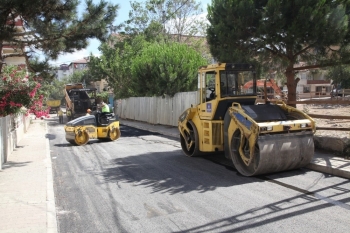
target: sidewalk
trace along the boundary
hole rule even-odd
[[[56,212],[53,187],[51,160],[49,148],[49,142],[46,137],[47,131],[47,126],[45,120],[33,120],[26,134],[8,158],[8,162],[4,164],[4,168],[0,172],[0,233],[7,233],[36,232],[34,233],[49,232],[56,233],[57,229]]]
[[[327,152],[321,152],[316,150],[314,157],[312,161],[306,168],[317,171],[345,178],[350,179],[350,160],[348,160],[338,157],[331,153]],[[179,138],[179,132],[177,127],[160,125],[154,125],[143,122],[133,121],[132,120],[120,119],[121,124],[137,128],[159,133],[168,136]],[[120,136],[123,137],[123,135]]]

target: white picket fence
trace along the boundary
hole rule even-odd
[[[164,97],[132,97],[125,99],[120,99],[115,101],[114,109],[116,114],[122,119],[126,119],[139,121],[146,122],[152,124],[157,124],[173,126],[177,126],[178,117],[180,116],[182,112],[191,106],[192,103],[195,106],[198,102],[197,92],[196,91],[192,92],[184,92],[178,93],[173,97],[166,96]]]

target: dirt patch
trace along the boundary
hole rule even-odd
[[[342,119],[329,119],[313,118],[316,122],[316,126],[321,127],[325,127],[334,128],[334,130],[317,130],[316,135],[324,135],[333,136],[339,138],[345,137],[349,139],[350,131],[340,131],[335,128],[350,128],[350,120]],[[343,106],[345,105],[313,105],[307,104],[309,105],[297,105],[297,108],[303,111],[308,114],[315,114],[333,116],[350,116],[350,105]]]
[[[321,149],[328,149],[326,148],[322,148],[322,146],[328,147],[330,151],[334,151],[335,155],[347,158],[349,158],[350,154],[350,131],[341,131],[336,128],[350,128],[350,119],[331,119],[313,118],[316,122],[316,127],[321,127],[334,128],[331,130],[317,130],[315,136],[315,143],[316,147],[321,147]],[[350,116],[350,105],[335,105],[325,104],[321,105],[309,104],[303,105],[297,105],[297,108],[308,114],[315,114],[333,116]]]

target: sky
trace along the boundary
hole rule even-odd
[[[59,59],[50,61],[50,65],[58,66],[62,64],[68,64],[75,60],[84,59],[82,58],[89,56],[91,52],[93,55],[98,56],[99,54],[98,48],[100,44],[100,42],[96,39],[91,39],[93,40],[89,40],[89,46],[85,49],[78,51],[74,53],[64,54],[58,57],[58,58]],[[115,23],[115,24],[119,24],[123,22],[128,19],[128,14],[131,9],[130,5],[130,1],[126,0],[110,0],[108,1],[114,4],[119,4],[119,8]],[[203,12],[206,13],[206,9],[208,4],[211,4],[211,0],[197,0],[197,2],[200,2],[202,6]],[[78,9],[84,9],[84,0],[81,0],[81,5]],[[146,0],[135,0],[133,1],[139,2],[143,2]]]

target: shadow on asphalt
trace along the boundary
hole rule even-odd
[[[111,141],[100,139],[90,139],[88,143],[86,145],[89,145],[102,143],[111,142]],[[72,143],[67,142],[67,143],[54,144],[53,146],[60,147],[84,147],[85,145],[81,146],[70,144]],[[52,140],[55,139],[54,137]]]
[[[266,176],[250,177],[241,176],[234,167],[231,160],[227,159],[223,153],[213,153],[193,158],[185,156],[180,149],[164,152],[145,153],[143,152],[137,155],[111,160],[111,166],[105,169],[102,175],[106,182],[116,182],[137,183],[137,185],[153,187],[154,192],[183,193],[194,191],[204,192],[210,190],[214,190],[218,187],[226,187],[255,182],[265,182],[271,179]],[[121,138],[130,137],[136,137],[153,135],[174,140],[178,142],[179,138],[168,137],[161,134],[128,126],[121,125]],[[298,170],[268,174],[280,177],[282,173],[284,177],[299,175],[306,173],[309,170],[303,169]],[[90,145],[102,143],[106,143],[105,140],[92,139],[87,143]],[[54,146],[61,147],[71,147],[76,146],[68,143],[62,143],[54,144]],[[55,140],[55,135],[47,134],[47,137],[51,140]],[[185,178],[190,176],[191,179]]]
[[[239,174],[234,168],[213,159],[213,155],[201,157],[191,158],[182,155],[180,149],[176,151],[149,153],[142,153],[138,155],[120,158],[117,158],[111,161],[111,167],[107,168],[102,172],[105,182],[110,183],[115,183],[119,186],[122,183],[128,183],[134,186],[147,189],[151,189],[151,193],[183,194],[192,192],[203,193],[216,190],[222,188],[265,182],[269,182],[287,189],[293,190],[293,195],[286,197],[277,198],[278,200],[265,205],[259,205],[240,213],[232,214],[229,217],[221,218],[193,228],[186,229],[186,232],[207,232],[209,228],[215,227],[215,231],[222,232],[233,232],[244,231],[250,229],[258,229],[266,224],[279,221],[330,207],[335,207],[333,203],[325,202],[321,202],[315,193],[324,191],[326,189],[336,189],[343,185],[349,184],[349,181],[345,181],[339,184],[327,187],[323,187],[313,192],[296,187],[284,182],[280,178],[297,176],[301,176],[309,171],[306,169],[299,169],[271,174],[265,176],[251,177],[245,177]],[[338,196],[344,195],[349,192],[349,189],[339,189]],[[225,194],[233,198],[238,194],[232,193]],[[349,198],[340,200],[345,203],[349,201]],[[215,164],[225,167],[225,170]],[[299,207],[304,205],[304,209]],[[254,188],[252,192],[257,191]],[[249,203],[249,196],[247,200]]]
[[[140,129],[133,127],[120,124],[121,137],[135,137],[142,136],[157,135],[161,135],[161,134],[156,132],[152,132],[145,130]]]
[[[52,126],[62,126],[62,128],[65,124],[66,123],[61,124],[57,122],[59,121],[54,120],[54,121],[45,120],[47,121],[47,125]]]
[[[55,144],[52,146],[61,147],[71,147],[76,145],[73,145],[67,142],[68,143]]]
[[[144,186],[150,188],[155,192],[167,193],[172,194],[193,192],[191,191],[203,192],[215,190],[219,187],[228,187],[253,182],[258,182],[259,180],[254,178],[250,179],[246,177],[236,176],[237,172],[229,168],[230,172],[228,174],[226,169],[221,169],[213,164],[208,164],[208,160],[201,158],[190,158],[182,155],[180,150],[174,151],[150,153],[139,154],[139,155],[115,159],[111,161],[111,167],[106,169],[102,174],[106,182],[116,182],[132,183],[138,186]]]
[[[252,177],[245,177],[238,173],[230,160],[226,159],[223,154],[217,155],[208,155],[192,158],[182,155],[182,151],[178,150],[174,151],[150,153],[144,153],[134,156],[118,158],[111,161],[111,167],[107,168],[102,175],[106,182],[119,182],[132,183],[138,186],[152,187],[153,192],[158,192],[174,194],[179,193],[186,193],[194,191],[201,192],[211,191],[221,187],[229,187],[244,184],[260,182],[265,182],[271,179],[266,176]],[[308,170],[302,169],[297,170],[282,172],[284,177],[299,175],[304,174]],[[277,175],[282,173],[268,174],[271,175]]]
[[[52,140],[56,139],[56,135],[52,134],[49,134],[49,133],[44,136],[50,140]]]

